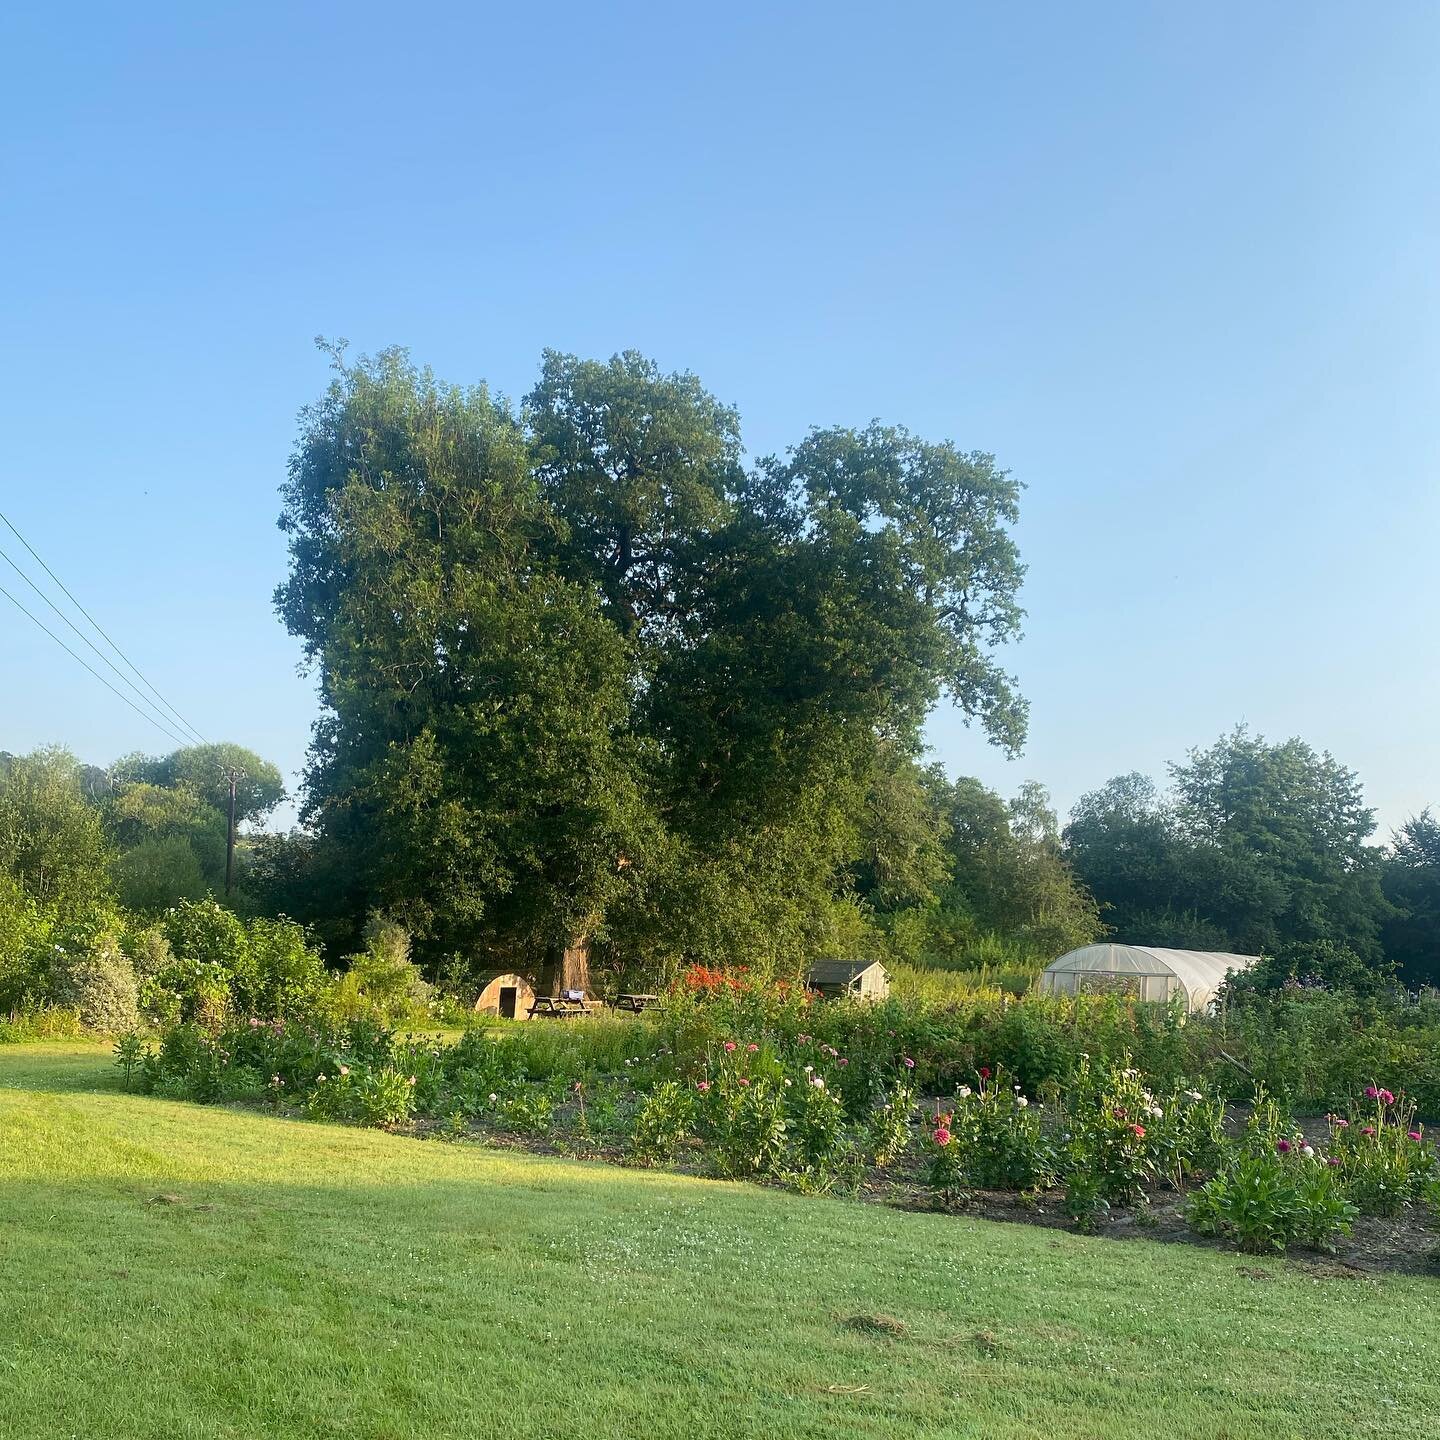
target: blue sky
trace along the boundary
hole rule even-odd
[[[653,6],[79,5],[0,17],[0,395],[2,507],[153,680],[206,735],[246,743],[295,773],[316,705],[269,599],[285,565],[274,516],[297,411],[327,380],[313,335],[346,336],[357,351],[404,343],[445,377],[525,393],[545,345],[598,357],[636,346],[739,406],[753,454],[780,450],[814,425],[886,419],[996,455],[1028,485],[1018,539],[1028,566],[1026,639],[1009,657],[1034,710],[1026,755],[1011,763],[943,711],[930,725],[939,758],[1008,792],[1033,777],[1064,806],[1116,772],[1162,768],[1241,719],[1276,738],[1296,732],[1359,770],[1386,826],[1439,797],[1437,633],[1440,8],[1420,3]],[[94,761],[168,744],[0,601],[0,750],[60,741]]]

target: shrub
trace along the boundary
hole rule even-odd
[[[341,1019],[368,1018],[393,1026],[427,1023],[432,1017],[433,992],[411,959],[411,939],[406,929],[379,914],[372,916],[365,930],[366,949],[349,958],[348,969],[337,979],[332,1002],[336,1013]]]
[[[701,1081],[700,1123],[703,1135],[710,1143],[717,1168],[723,1175],[738,1176],[777,1173],[784,1156],[787,1126],[782,1087],[767,1079],[752,1080],[726,1069],[717,1082]]]
[[[1287,1153],[1243,1154],[1191,1196],[1186,1217],[1197,1233],[1224,1236],[1251,1253],[1282,1251],[1298,1240],[1320,1250],[1333,1248],[1335,1238],[1348,1232],[1358,1211],[1345,1195],[1340,1178],[1318,1156],[1306,1157],[1293,1149]]]
[[[237,974],[233,987],[237,1004],[250,1015],[291,1020],[308,1020],[325,1005],[331,982],[317,951],[311,945],[305,928],[290,920],[257,918],[244,926],[244,939],[247,961],[243,974]]]
[[[106,1034],[118,1034],[135,1029],[139,1019],[136,975],[132,963],[122,950],[114,933],[104,932],[92,938],[84,950],[64,952],[52,966],[51,990],[56,1002],[77,1012],[83,1025],[88,1029]]]
[[[1362,1213],[1392,1215],[1422,1195],[1428,1183],[1437,1175],[1437,1155],[1415,1119],[1415,1107],[1407,1098],[1371,1084],[1366,1090],[1366,1100],[1352,1104],[1346,1116],[1329,1115],[1331,1157],[1348,1193]]]
[[[539,1135],[548,1131],[553,1120],[554,1102],[551,1096],[543,1089],[531,1085],[499,1100],[496,1113],[505,1127],[521,1134]]]
[[[812,1074],[802,1083],[785,1087],[789,1099],[786,1129],[788,1146],[787,1169],[792,1176],[803,1177],[809,1188],[830,1182],[848,1149],[843,1131],[845,1113],[841,1094],[827,1086],[822,1076]]]
[[[695,1092],[674,1080],[663,1082],[650,1092],[637,1113],[631,1141],[631,1153],[639,1163],[649,1165],[674,1158],[694,1124],[695,1106]]]
[[[413,1117],[416,1079],[388,1066],[378,1066],[339,1064],[330,1075],[322,1072],[309,1096],[306,1109],[315,1118],[365,1125],[388,1127],[401,1125]]]
[[[934,1125],[924,1144],[926,1156],[926,1179],[928,1184],[938,1192],[944,1205],[953,1205],[965,1196],[966,1154],[950,1127],[952,1116],[948,1114],[937,1114],[934,1118]]]
[[[1039,1106],[1033,1106],[1017,1086],[1008,1085],[1008,1075],[998,1067],[992,1076],[988,1067],[980,1067],[977,1088],[963,1086],[958,1090],[948,1125],[936,1127],[949,1133],[946,1151],[953,1149],[962,1178],[969,1184],[984,1189],[1029,1190],[1052,1184],[1056,1176],[1055,1150],[1043,1126]]]
[[[899,1158],[909,1146],[911,1138],[910,1120],[915,1108],[916,1098],[914,1088],[904,1082],[898,1082],[886,1093],[882,1092],[879,1102],[871,1113],[867,1139],[868,1154],[875,1165],[882,1167],[889,1165]]]

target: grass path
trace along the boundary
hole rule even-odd
[[[1140,1241],[1116,1242],[693,1180],[159,1101],[116,1091],[104,1052],[90,1045],[0,1046],[0,1434],[7,1440],[47,1437],[406,1440],[416,1437],[645,1437],[905,1437],[1145,1440],[1433,1436],[1440,1432],[1440,1285],[1428,1279],[1319,1277],[1297,1265]]]

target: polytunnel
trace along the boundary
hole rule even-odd
[[[1112,993],[1139,1000],[1166,1003],[1177,995],[1182,995],[1188,1012],[1206,1010],[1230,971],[1243,971],[1256,964],[1259,957],[1232,953],[1174,949],[1116,944],[1095,944],[1075,949],[1053,961],[1040,976],[1039,990],[1053,994]]]

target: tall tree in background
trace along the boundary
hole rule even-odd
[[[1366,843],[1375,827],[1355,773],[1296,738],[1273,744],[1241,727],[1171,768],[1172,796],[1162,801],[1143,777],[1127,775],[1080,800],[1065,833],[1067,853],[1122,941],[1272,953],[1287,945],[1325,942],[1346,947],[1371,964],[1379,961],[1381,927],[1392,910],[1381,891],[1381,850]]]
[[[792,966],[836,938],[882,747],[914,752],[925,712],[944,691],[1002,745],[1022,738],[1025,708],[991,652],[1017,631],[1020,566],[1009,532],[1019,488],[989,460],[883,427],[816,432],[786,457],[743,468],[737,418],[688,375],[667,375],[633,352],[599,364],[550,353],[520,416],[483,391],[447,388],[390,352],[339,371],[327,398],[307,413],[284,499],[293,568],[277,602],[319,669],[325,707],[307,775],[307,816],[348,889],[336,902],[352,918],[379,904],[415,925],[432,956],[454,951],[525,955],[597,947],[659,964],[686,957]]]
[[[230,773],[236,774],[236,825],[254,825],[266,817],[285,796],[280,770],[250,750],[231,742],[187,747],[163,756],[128,755],[115,762],[106,774],[106,788],[100,803],[106,826],[118,852],[111,866],[120,900],[129,908],[153,915],[184,899],[197,899],[224,888]]]
[[[90,798],[94,773],[63,748],[51,747],[23,756],[0,754],[0,877],[5,877],[30,904],[66,920],[111,898],[108,865],[113,853],[99,814]]]
[[[1387,955],[1398,966],[1401,978],[1410,986],[1440,985],[1440,823],[1427,808],[1396,830],[1384,874],[1384,892],[1396,910],[1385,924],[1384,941]]]

